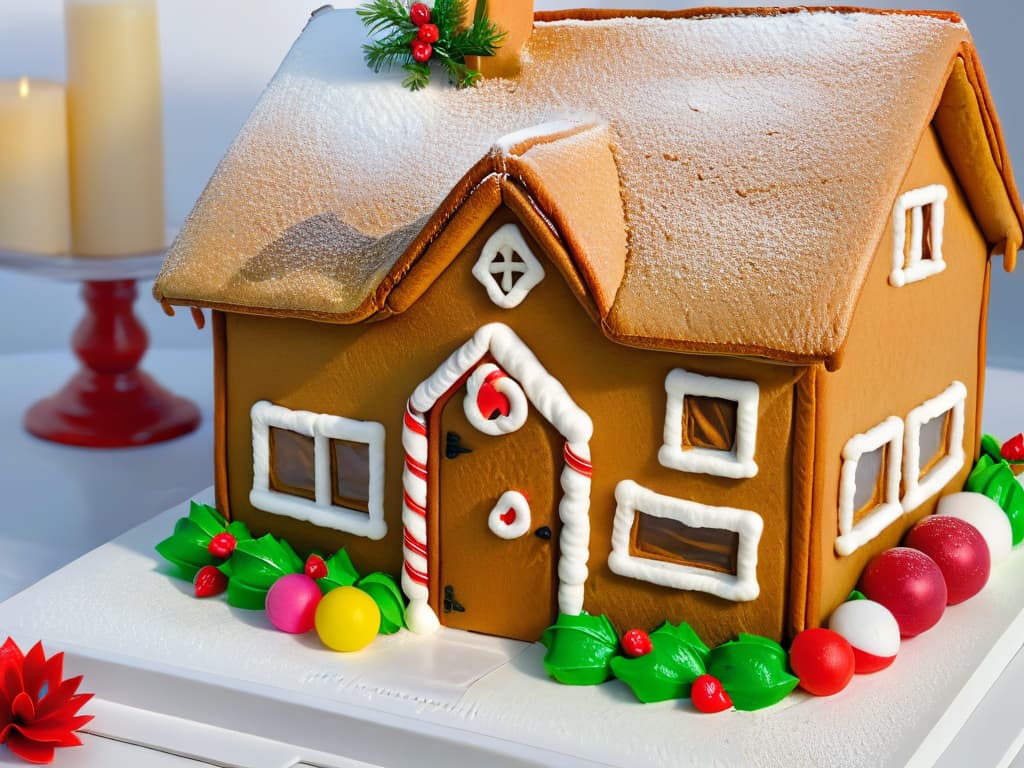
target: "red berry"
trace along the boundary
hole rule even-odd
[[[429,22],[431,14],[430,8],[425,4],[421,2],[415,2],[410,9],[410,19],[415,26],[419,27]]]
[[[215,535],[211,540],[208,546],[208,551],[216,557],[225,558],[229,556],[234,550],[237,544],[236,538],[231,534],[227,532],[223,532]]]
[[[429,60],[432,55],[433,50],[430,44],[421,40],[415,39],[410,43],[413,58],[418,62],[425,62]]]
[[[313,554],[307,558],[304,568],[304,573],[312,579],[318,579],[325,578],[328,574],[328,570],[325,561],[319,555]]]
[[[1009,439],[1002,445],[1000,453],[1003,459],[1016,462],[1024,460],[1024,433],[1018,433],[1017,435]]]
[[[216,566],[210,565],[205,565],[198,571],[194,580],[194,593],[196,597],[201,598],[218,595],[226,590],[228,585],[228,578]]]
[[[815,628],[802,631],[795,638],[790,649],[789,656],[790,665],[794,673],[800,679],[799,686],[815,696],[829,696],[837,693],[847,686],[855,672],[856,660],[853,648],[843,636],[832,630],[823,628]]]
[[[437,41],[439,37],[439,31],[437,26],[431,23],[427,23],[420,26],[417,36],[419,40],[428,43],[433,43]]]
[[[691,700],[695,708],[702,713],[717,713],[730,708],[734,705],[718,679],[708,674],[700,675],[694,682],[691,691]]]
[[[624,633],[621,639],[621,646],[625,655],[634,658],[640,657],[650,653],[653,649],[653,644],[648,634],[644,631],[640,629],[631,629]]]

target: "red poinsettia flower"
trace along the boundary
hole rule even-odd
[[[13,639],[9,638],[0,649],[0,744],[6,744],[10,751],[29,762],[43,764],[53,762],[55,747],[78,746],[82,744],[73,732],[92,720],[92,716],[78,716],[78,712],[93,694],[75,694],[82,680],[81,676],[62,681],[63,653],[59,653],[47,659],[41,643],[36,643],[28,653],[24,655]]]

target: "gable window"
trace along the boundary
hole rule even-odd
[[[613,573],[676,589],[702,591],[733,601],[754,600],[760,594],[756,574],[758,546],[763,527],[763,519],[756,512],[726,507],[716,507],[656,493],[630,480],[624,480],[617,485],[615,495],[617,506],[613,525],[612,548],[608,563]]]
[[[484,286],[491,301],[500,308],[509,309],[517,307],[544,277],[544,269],[527,244],[518,226],[513,223],[507,223],[499,228],[488,238],[472,271],[475,278]]]
[[[659,462],[666,467],[682,471],[703,473],[732,478],[747,478],[757,475],[757,465],[754,459],[758,412],[759,388],[755,382],[706,376],[674,368],[665,379],[667,400],[663,442],[658,455]]]
[[[907,415],[904,452],[904,493],[902,504],[904,511],[912,511],[942,489],[964,465],[965,453],[963,445],[966,387],[962,382],[954,381],[945,391],[915,408]]]
[[[944,204],[949,192],[944,185],[930,185],[903,193],[898,197],[893,210],[893,264],[889,280],[893,286],[900,287],[938,273],[945,269],[942,248],[944,220]]]
[[[852,436],[843,447],[840,478],[838,521],[838,536],[835,543],[836,554],[847,556],[876,537],[904,513],[899,499],[904,425],[898,417],[890,417],[868,431]]]
[[[387,533],[383,517],[384,426],[379,423],[290,409],[260,400],[251,408],[254,472],[250,501],[257,509],[373,539],[380,539]]]

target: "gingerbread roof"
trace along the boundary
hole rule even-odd
[[[996,120],[967,29],[955,15],[829,10],[787,12],[759,9],[630,16],[582,12],[539,14],[517,80],[492,79],[465,91],[438,84],[416,94],[399,87],[400,76],[372,75],[361,62],[362,27],[351,11],[318,12],[303,32],[207,187],[172,248],[153,291],[161,302],[352,323],[408,307],[500,201],[533,214],[534,236],[562,251],[562,274],[588,302],[607,336],[637,346],[756,355],[784,361],[837,363],[867,270],[916,146],[932,119],[989,245],[1005,249],[1008,269],[1022,240],[1021,210]]]

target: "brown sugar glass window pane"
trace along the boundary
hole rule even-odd
[[[340,440],[330,440],[332,467],[332,504],[368,513],[369,481],[369,444]]]
[[[884,470],[888,446],[884,445],[874,450],[864,453],[859,458],[855,475],[855,487],[853,503],[854,515],[854,524],[858,522],[884,500],[885,476]]]
[[[702,448],[725,451],[732,451],[735,442],[738,402],[720,398],[687,395],[683,402],[683,419],[682,440],[683,448]]]
[[[734,531],[715,528],[693,527],[674,519],[663,518],[638,512],[635,528],[634,554],[667,562],[696,567],[735,575],[737,571],[736,562],[740,536]]]
[[[270,439],[270,489],[315,500],[314,459],[314,438],[272,426],[269,431]]]
[[[949,422],[950,422],[948,411],[922,424],[919,432],[920,464],[919,480],[925,476],[935,465],[938,461],[948,454]]]
[[[932,258],[931,243],[931,227],[932,205],[929,204],[922,207],[922,247],[921,256],[922,260],[928,260]]]

